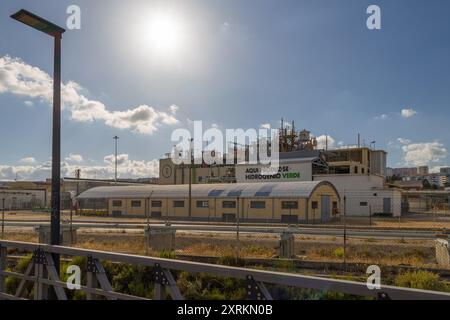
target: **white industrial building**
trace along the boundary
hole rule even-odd
[[[234,183],[294,182],[303,181],[327,181],[333,184],[336,188],[342,201],[340,203],[340,211],[350,216],[366,216],[377,214],[400,216],[402,210],[401,189],[385,184],[385,180],[387,173],[387,153],[383,150],[377,150],[365,146],[361,146],[358,138],[358,145],[345,148],[331,149],[317,149],[317,142],[306,129],[299,132],[294,130],[294,123],[288,130],[282,126],[279,132],[280,136],[279,161],[274,169],[262,164],[249,164],[248,148],[244,149],[246,153],[245,163],[237,162],[237,146],[231,155],[234,159],[234,164],[229,164],[223,158],[223,163],[219,162],[213,165],[201,164],[187,164],[175,165],[170,157],[160,160],[160,184],[174,185],[179,184],[225,183],[229,182]]]
[[[402,194],[399,188],[387,188],[384,184],[384,177],[379,175],[374,175],[370,174],[366,175],[344,175],[340,174],[328,175],[315,175],[313,179],[319,181],[329,181],[335,186],[339,193],[342,200],[341,202],[342,210],[345,202],[346,211],[346,215],[353,216],[369,216],[370,213],[375,214],[391,214],[396,217],[401,215],[401,198]]]

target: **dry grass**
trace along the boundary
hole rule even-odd
[[[347,262],[386,265],[407,265],[419,267],[435,267],[434,249],[432,241],[404,240],[356,239],[349,239],[346,254]],[[201,234],[183,233],[177,233],[176,248],[175,254],[202,256],[231,257],[236,255],[236,240],[234,234],[219,234],[205,233]],[[88,249],[145,255],[147,251],[149,255],[157,256],[159,254],[146,249],[144,236],[142,234],[107,232],[94,234],[91,229],[89,233],[79,232],[76,247]],[[319,238],[296,236],[296,255],[307,260],[327,262],[343,262],[342,250],[343,246],[342,238],[330,237]],[[241,257],[254,258],[272,258],[277,255],[278,237],[271,235],[264,235],[260,237],[253,235],[249,237],[243,235],[241,239]],[[7,240],[34,242],[39,241],[33,232],[19,231],[13,232],[9,231],[6,235]]]

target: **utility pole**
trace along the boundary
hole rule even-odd
[[[346,271],[346,259],[347,235],[346,217],[346,196],[344,191],[344,215],[343,213],[344,219],[344,268]]]
[[[115,179],[115,183],[117,183],[117,168],[118,168],[117,164],[118,158],[117,160],[118,154],[118,141],[119,137],[118,136],[114,136],[113,138],[115,141],[115,176],[114,174]]]
[[[236,208],[237,206],[236,225],[236,232],[237,239],[236,237],[237,242],[236,249],[236,263],[238,263],[240,258],[240,197],[237,197],[237,201]]]
[[[150,239],[150,217],[152,206],[151,201],[153,192],[152,190],[148,198],[148,206],[146,209],[147,212],[146,213],[147,232],[145,250],[147,256],[148,254],[148,250]]]
[[[369,206],[369,225],[372,226],[372,212],[371,203]]]

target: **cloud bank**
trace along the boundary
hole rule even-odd
[[[40,163],[35,161],[31,163],[22,163],[16,166],[6,165],[0,165],[0,180],[13,180],[17,178],[20,180],[44,180],[51,177],[51,161]],[[81,177],[85,178],[110,179],[114,178],[114,155],[106,155],[103,164],[88,165],[84,164],[74,164],[69,161],[65,161],[61,162],[61,177],[74,177],[76,169],[81,169]],[[138,160],[134,160],[130,159],[128,154],[120,154],[118,157],[118,174],[119,178],[134,178],[159,177],[159,161],[156,159],[150,161]]]
[[[175,117],[178,107],[174,105],[170,106],[167,112],[156,110],[153,106],[143,105],[123,111],[110,111],[102,102],[89,99],[82,94],[86,90],[74,81],[70,81],[61,85],[62,99],[62,108],[70,113],[70,118],[75,121],[84,122],[102,121],[105,125],[120,129],[129,129],[137,133],[150,135],[157,131],[161,125],[171,125],[176,124],[180,121]],[[25,97],[29,99],[37,99],[51,105],[53,100],[53,81],[49,74],[37,68],[27,64],[20,59],[8,56],[0,57],[0,93],[9,93]]]

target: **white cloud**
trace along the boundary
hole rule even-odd
[[[408,139],[404,138],[398,138],[397,141],[398,142],[403,145],[407,145],[411,143],[412,142]]]
[[[230,30],[231,26],[229,22],[224,22],[221,27],[221,31],[224,32],[228,32]]]
[[[405,144],[402,148],[404,155],[404,160],[407,165],[412,165],[417,166],[424,165],[428,165],[431,163],[436,163],[446,158],[448,154],[447,150],[442,143],[436,142],[419,143]]]
[[[175,105],[171,105],[169,108],[170,112],[173,114],[174,114],[178,111],[179,107]]]
[[[65,161],[72,162],[81,162],[83,161],[83,157],[81,155],[77,154],[71,154],[73,153],[69,154],[69,156],[65,158]]]
[[[429,171],[431,173],[440,173],[440,169],[442,168],[446,168],[449,166],[434,166],[430,168]]]
[[[401,112],[401,116],[404,118],[410,118],[416,115],[418,112],[414,110],[411,108],[407,109],[402,109]]]
[[[388,114],[381,114],[376,116],[373,118],[376,120],[385,120],[389,118]]]
[[[129,155],[127,154],[118,154],[117,157],[117,161],[118,165],[121,165],[128,161],[129,161]],[[105,164],[112,165],[116,164],[115,163],[115,156],[116,155],[112,154],[104,157],[104,160]]]
[[[176,117],[178,106],[173,105],[168,108],[168,112],[160,111],[151,106],[143,105],[123,111],[109,111],[105,105],[100,101],[90,100],[81,93],[87,91],[75,82],[69,81],[61,86],[62,96],[62,107],[70,113],[71,119],[80,122],[90,122],[98,120],[102,121],[107,125],[115,128],[124,129],[129,129],[135,132],[143,134],[153,134],[162,125],[172,125],[180,122]],[[52,90],[52,78],[46,73],[38,68],[29,65],[17,58],[13,58],[9,56],[0,57],[0,93],[8,92],[13,94],[31,98],[38,99],[50,105],[53,99]]]
[[[260,123],[260,128],[265,129],[270,129],[271,127],[270,123],[262,123],[261,125]]]
[[[44,180],[51,177],[51,161],[41,163],[36,163],[32,165],[20,165],[16,166],[4,165],[0,165],[0,180],[14,180],[17,176],[22,180]],[[138,160],[131,160],[128,155],[120,155],[118,158],[118,175],[122,178],[131,178],[158,177],[159,173],[159,160],[155,159],[150,161]],[[61,162],[61,177],[73,177],[76,169],[81,169],[81,178],[113,179],[114,175],[114,156],[110,155],[105,157],[104,165],[73,165],[68,162]]]
[[[31,101],[28,100],[23,103],[28,107],[33,107],[34,105],[35,104]]]
[[[27,157],[22,159],[21,158],[20,163],[29,165],[32,164],[36,163],[36,159],[32,157]]]
[[[316,138],[317,140],[317,149],[325,149],[327,144],[328,144],[328,149],[331,149],[335,147],[335,139],[332,137],[328,135],[321,135]],[[328,141],[327,139],[328,136]]]

